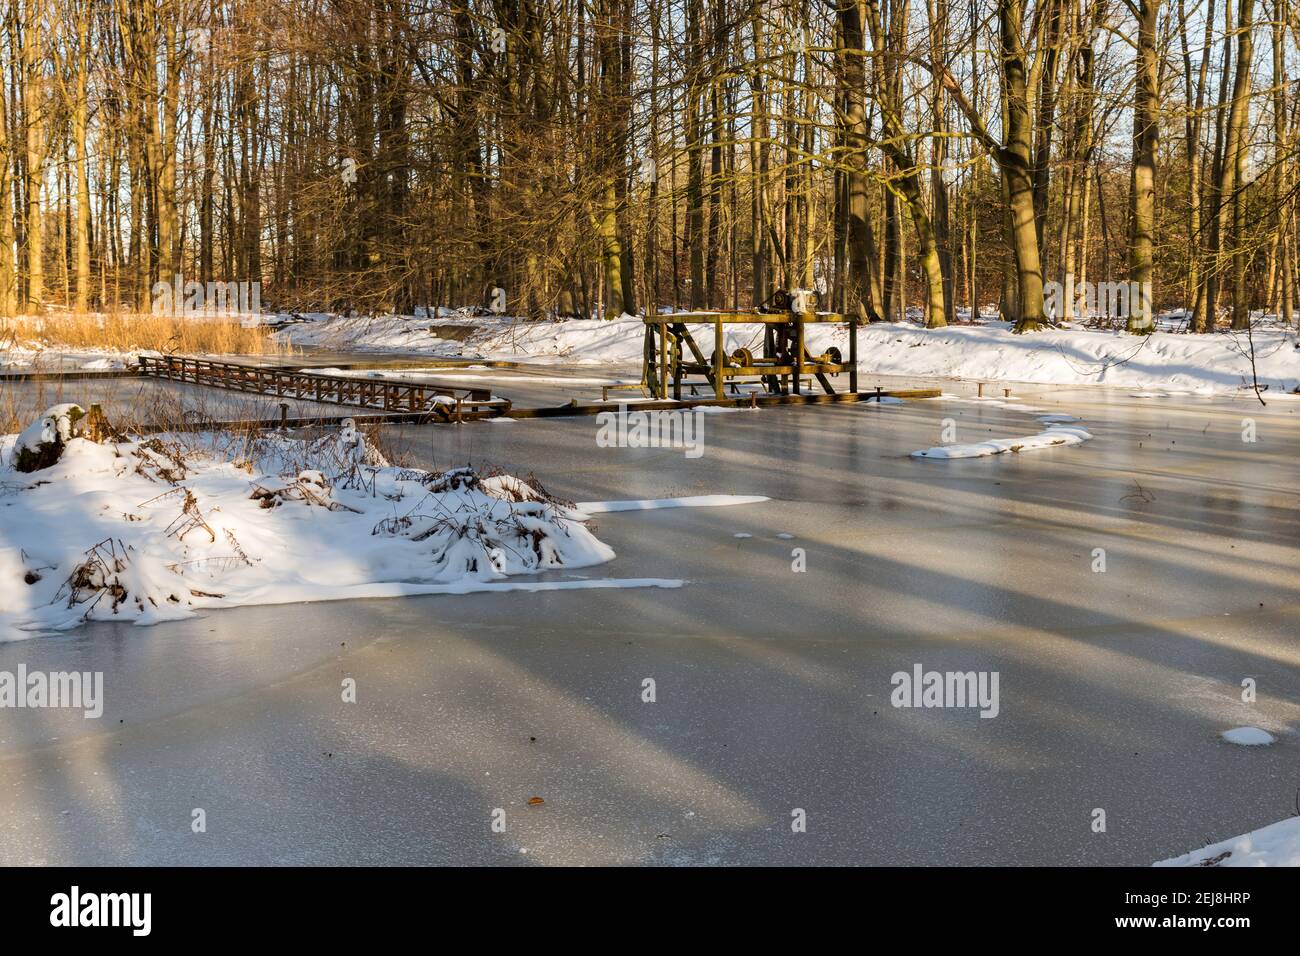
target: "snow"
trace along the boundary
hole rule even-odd
[[[1158,862],[1154,865],[1160,867],[1185,867],[1200,866],[1237,867],[1300,866],[1300,817],[1292,817],[1247,833],[1213,844],[1177,857]]]
[[[1246,746],[1256,746],[1272,744],[1275,739],[1272,735],[1263,729],[1251,726],[1232,728],[1223,732],[1221,736],[1226,742]]]
[[[79,432],[84,410],[74,403],[65,403],[51,407],[38,419],[17,436],[15,448],[36,452],[42,444],[57,442],[66,442]]]
[[[620,500],[597,502],[579,502],[576,506],[579,512],[588,515],[603,513],[639,510],[650,510],[685,507],[715,507],[761,503],[769,500],[766,496],[714,495],[705,495],[657,499]]]
[[[299,346],[366,351],[403,351],[434,355],[457,355],[459,342],[435,338],[429,331],[431,320],[426,317],[395,315],[377,316],[341,316],[318,313],[309,313],[299,316],[303,321],[292,324],[273,334],[273,338]]]
[[[1234,392],[1250,386],[1252,347],[1260,383],[1276,393],[1300,388],[1300,356],[1295,332],[1270,321],[1259,321],[1249,335],[1224,331],[1200,336],[1161,330],[1145,336],[1067,326],[1018,336],[1007,322],[984,320],[976,324],[929,330],[909,322],[873,324],[859,328],[860,369],[868,373],[911,377],[938,376],[967,380],[1112,386],[1156,394],[1174,389],[1196,394]],[[532,363],[641,364],[645,325],[636,318],[525,321],[502,317],[459,316],[449,321],[474,328],[464,341],[438,338],[429,332],[429,321],[405,316],[385,316],[373,318],[328,318],[289,326],[276,335],[296,345],[528,361]],[[826,323],[807,326],[808,349],[816,354],[834,345],[847,352],[847,327]],[[756,323],[725,326],[725,348],[760,347],[763,328]],[[697,341],[706,354],[714,347],[711,324],[691,325]]]
[[[1092,438],[1091,434],[1082,428],[1059,425],[1053,425],[1043,432],[1038,434],[1019,438],[997,439],[971,444],[950,444],[912,452],[911,457],[952,459],[990,456],[1010,452],[1016,453],[1025,451],[1079,444]]]
[[[74,627],[84,620],[128,620],[144,625],[188,616],[203,608],[378,595],[520,589],[510,578],[546,570],[567,571],[608,562],[615,553],[588,530],[582,513],[509,475],[481,476],[468,469],[437,473],[390,467],[360,433],[348,426],[313,443],[270,435],[250,441],[225,435],[168,437],[100,444],[72,436],[57,464],[26,475],[9,469],[17,436],[0,441],[0,640]],[[629,581],[535,582],[557,587],[681,586],[672,580],[636,579]]]

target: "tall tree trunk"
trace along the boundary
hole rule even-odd
[[[1245,288],[1245,239],[1242,229],[1244,178],[1247,145],[1245,139],[1252,82],[1251,73],[1253,54],[1254,0],[1239,0],[1237,23],[1237,49],[1232,101],[1228,122],[1219,192],[1219,229],[1221,237],[1227,233],[1229,217],[1232,223],[1232,300],[1233,304],[1232,329],[1245,330],[1249,325]]]
[[[849,307],[866,321],[879,321],[884,318],[881,310],[882,292],[876,267],[877,255],[872,227],[867,156],[869,125],[865,98],[866,84],[863,0],[840,0],[837,10],[842,46],[840,68],[843,74],[845,99],[843,139],[845,146],[846,241],[849,277],[846,286]]]
[[[769,121],[767,114],[768,95],[764,61],[767,50],[762,9],[755,4],[751,21],[754,55],[754,62],[750,74],[750,87],[753,106],[752,132],[750,140],[751,190],[751,239],[752,305],[756,308],[761,307],[771,295],[769,272],[766,208]]]
[[[1231,0],[1225,0],[1223,8],[1224,26],[1220,69],[1217,84],[1215,119],[1215,136],[1211,162],[1211,173],[1207,187],[1207,212],[1211,214],[1208,239],[1202,268],[1204,292],[1198,299],[1198,306],[1203,304],[1204,329],[1213,332],[1217,325],[1219,294],[1223,270],[1223,253],[1225,241],[1226,198],[1222,191],[1225,168],[1225,143],[1228,120],[1226,107],[1229,88],[1228,77],[1232,68],[1233,32],[1233,5]],[[1208,47],[1204,55],[1208,58],[1210,54]]]
[[[1160,0],[1134,0],[1138,15],[1138,31],[1133,129],[1133,165],[1130,195],[1130,280],[1137,293],[1135,302],[1130,294],[1127,327],[1130,332],[1150,332],[1153,326],[1152,303],[1153,259],[1155,216],[1155,172],[1158,137],[1158,84],[1156,42],[1156,30]]]
[[[1203,152],[1201,146],[1202,116],[1215,10],[1215,0],[1209,0],[1204,26],[1204,37],[1198,77],[1194,83],[1189,41],[1185,0],[1179,0],[1179,15],[1186,101],[1191,106],[1185,122],[1186,155],[1189,173],[1188,244],[1186,296],[1192,307],[1190,330],[1197,333],[1205,331],[1205,290],[1200,273],[1202,238],[1203,174]]]
[[[998,8],[1003,81],[1008,93],[1008,124],[1005,147],[1000,158],[1007,181],[1012,236],[1016,257],[1019,314],[1015,330],[1024,331],[1038,329],[1044,321],[1043,281],[1034,202],[1034,179],[1032,161],[1032,120],[1029,106],[1022,30],[1023,0],[998,0]]]
[[[0,317],[13,317],[18,311],[18,287],[14,250],[15,194],[8,119],[7,96],[0,90]]]
[[[934,198],[933,242],[937,248],[941,278],[944,325],[955,320],[955,288],[948,187],[948,147],[946,105],[943,84],[936,82],[933,95],[932,110],[934,129],[932,159],[931,191]],[[931,0],[929,11],[932,62],[944,62],[949,54],[947,40],[948,0]],[[926,324],[933,326],[929,317]]]
[[[686,29],[687,39],[687,95],[685,127],[687,161],[686,228],[686,243],[690,260],[690,303],[692,310],[705,308],[704,243],[704,204],[702,166],[702,129],[701,104],[704,64],[704,48],[701,40],[702,0],[688,0]]]
[[[1272,35],[1273,73],[1274,88],[1273,95],[1275,166],[1273,172],[1274,212],[1275,218],[1274,231],[1279,279],[1277,286],[1277,311],[1284,324],[1291,324],[1293,317],[1293,275],[1288,235],[1291,200],[1288,190],[1291,174],[1291,165],[1286,104],[1286,87],[1288,79],[1285,62],[1285,30],[1286,5],[1283,0],[1274,0],[1274,11]]]
[[[26,0],[22,47],[23,81],[23,115],[26,145],[26,177],[25,196],[27,208],[24,224],[24,256],[27,274],[26,310],[34,314],[40,312],[44,298],[44,226],[42,195],[47,147],[44,44],[44,26],[45,0]]]
[[[77,186],[75,226],[74,234],[76,285],[74,308],[77,313],[84,313],[89,309],[91,286],[91,259],[90,255],[91,203],[87,149],[89,43],[90,5],[86,4],[77,13],[77,32],[75,92],[71,116]]]
[[[158,274],[160,281],[169,281],[181,271],[179,209],[177,194],[176,158],[180,84],[180,73],[184,56],[182,48],[181,15],[177,0],[163,0],[157,13],[166,48],[161,71],[163,88],[159,96],[163,115],[158,119],[155,111],[152,118],[161,125],[154,134],[157,142]]]

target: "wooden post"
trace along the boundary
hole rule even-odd
[[[849,346],[850,376],[850,390],[853,394],[858,392],[858,322],[856,312],[850,314],[849,326],[850,336]]]
[[[111,436],[111,430],[109,426],[99,403],[94,403],[90,407],[84,428],[85,435],[91,442],[101,443]]]
[[[665,400],[668,396],[669,355],[668,336],[668,324],[665,320],[659,324],[661,357],[661,385],[658,397]]]
[[[715,317],[715,348],[714,352],[715,398],[720,401],[724,398],[724,385],[723,370],[726,359],[722,316],[719,312]]]
[[[657,352],[655,347],[653,327],[647,322],[644,330],[643,349],[643,365],[642,386],[648,386],[653,397],[655,386],[655,382],[658,377],[657,360]],[[607,401],[608,395],[607,389],[603,394],[603,401]]]
[[[681,386],[682,374],[681,361],[682,357],[681,352],[681,339],[674,334],[671,345],[671,360],[673,367],[673,399],[680,401],[681,397]]]
[[[793,394],[801,394],[801,379],[803,371],[805,340],[803,318],[803,313],[792,313],[795,325],[795,343]]]

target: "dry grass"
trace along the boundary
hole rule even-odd
[[[237,318],[196,320],[192,318],[120,312],[83,314],[61,313],[17,318],[0,321],[0,352],[16,348],[78,348],[127,352],[143,350],[191,354],[289,354],[290,348],[274,340],[266,327],[244,328]]]
[[[17,397],[15,389],[0,387],[0,436],[21,432],[30,423],[31,409],[34,402],[30,400],[20,401]]]

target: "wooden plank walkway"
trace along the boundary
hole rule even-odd
[[[464,388],[432,383],[324,374],[315,372],[178,356],[140,356],[140,374],[149,377],[270,397],[339,405],[389,413],[430,416],[434,420],[453,421],[475,412],[476,417],[494,417],[508,412],[512,406],[508,399],[493,397],[489,389],[473,387]]]

